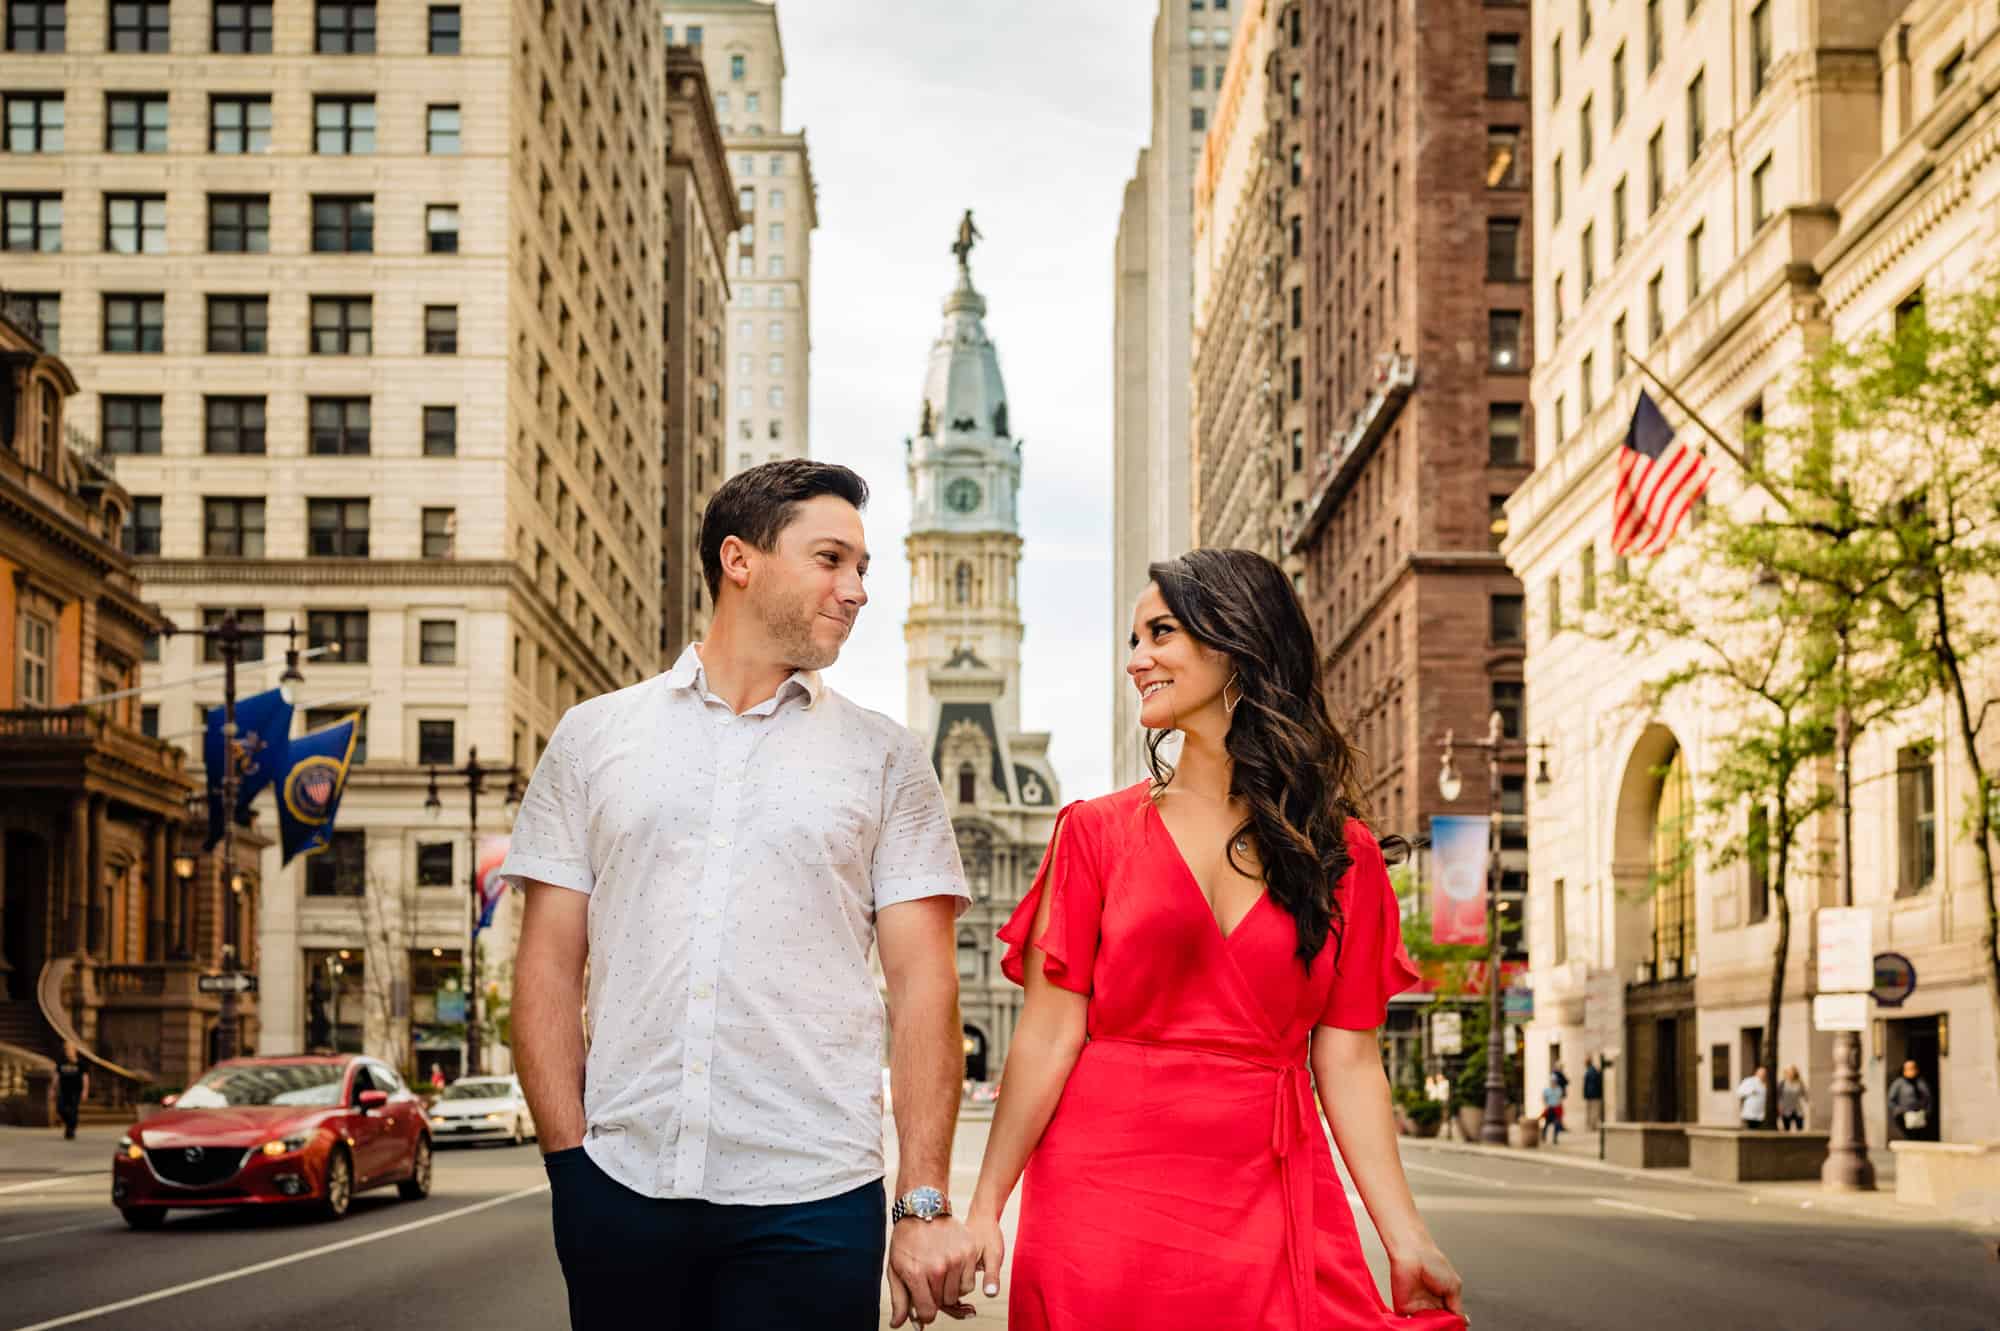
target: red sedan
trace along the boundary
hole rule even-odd
[[[284,1204],[312,1206],[330,1220],[345,1216],[355,1192],[392,1183],[406,1200],[429,1195],[432,1171],[431,1143],[422,1104],[386,1064],[368,1057],[239,1058],[216,1065],[161,1113],[136,1124],[119,1143],[113,1170],[113,1202],[133,1228],[155,1228],[172,1208]]]

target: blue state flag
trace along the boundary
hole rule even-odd
[[[239,823],[247,819],[254,797],[286,770],[286,753],[294,708],[274,689],[237,701],[235,712],[237,734],[233,748],[237,780],[236,816]],[[224,708],[218,707],[207,710],[204,743],[204,764],[207,784],[208,828],[204,849],[212,849],[223,837],[222,795],[224,770]]]
[[[278,789],[279,823],[283,864],[287,864],[300,853],[314,853],[327,848],[348,774],[356,739],[358,713],[336,724],[289,741],[286,770]]]

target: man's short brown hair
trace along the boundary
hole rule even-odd
[[[771,551],[780,533],[794,520],[799,505],[822,495],[834,495],[860,510],[866,507],[870,489],[860,475],[843,465],[791,458],[757,465],[729,478],[708,502],[702,520],[699,546],[704,576],[713,601],[718,599],[722,576],[720,552],[724,540],[732,535],[761,551]]]

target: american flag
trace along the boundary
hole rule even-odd
[[[1615,554],[1660,554],[1673,539],[1715,472],[1700,451],[1679,440],[1650,396],[1642,388],[1619,458],[1614,506],[1612,543]]]

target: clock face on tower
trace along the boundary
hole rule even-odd
[[[982,498],[980,485],[970,478],[961,477],[951,481],[944,490],[944,502],[949,509],[961,514],[970,514],[978,508]]]

